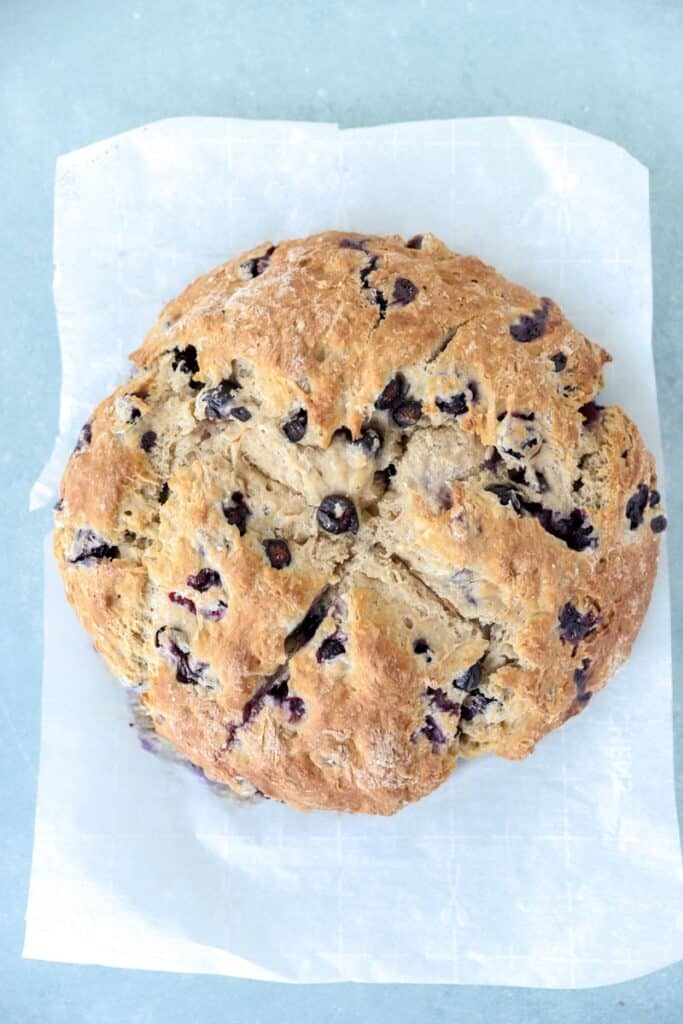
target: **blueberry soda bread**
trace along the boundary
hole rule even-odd
[[[567,323],[556,304],[509,283],[476,258],[457,256],[431,234],[409,240],[332,233],[256,248],[201,277],[167,306],[133,359],[138,372],[97,408],[83,429],[66,470],[57,507],[55,549],[69,598],[113,673],[139,689],[154,728],[209,776],[245,793],[259,792],[297,807],[390,814],[431,791],[449,776],[457,759],[491,751],[509,759],[526,756],[541,736],[584,708],[628,655],[651,595],[663,517],[652,458],[623,410],[595,403],[608,354]]]

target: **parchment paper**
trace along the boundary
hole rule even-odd
[[[650,611],[629,664],[583,715],[543,741],[531,759],[515,764],[489,757],[461,767],[441,790],[390,819],[315,813],[305,816],[268,800],[244,806],[221,796],[186,767],[150,755],[139,742],[125,692],[109,677],[65,601],[46,541],[43,715],[38,805],[24,956],[41,959],[310,982],[338,980],[485,983],[561,987],[597,985],[637,976],[683,955],[681,869],[672,772],[670,631],[666,565],[662,563]],[[201,119],[163,121],[64,156],[57,163],[55,215],[55,287],[63,370],[60,432],[53,455],[31,495],[34,508],[52,499],[62,466],[91,407],[127,374],[126,354],[137,346],[163,303],[216,263],[255,243],[333,227],[406,235],[430,229],[459,251],[472,251],[540,294],[551,294],[580,329],[613,352],[606,397],[620,402],[637,421],[649,446],[661,460],[651,345],[651,277],[647,171],[619,147],[557,123],[514,118],[429,122],[340,132],[336,126]]]

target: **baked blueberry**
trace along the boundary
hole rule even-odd
[[[295,443],[301,440],[306,435],[308,415],[306,409],[301,408],[284,424],[282,429],[290,442]]]
[[[291,553],[288,545],[285,540],[272,538],[264,541],[263,546],[270,565],[275,569],[280,570],[289,566],[291,562]]]
[[[228,523],[238,527],[240,536],[245,536],[247,520],[251,513],[242,493],[240,492],[234,492],[231,496],[231,502],[223,504],[223,512]]]
[[[349,498],[343,495],[334,494],[326,496],[318,507],[317,514],[318,523],[326,532],[337,535],[348,532],[357,533],[359,524],[355,506]]]

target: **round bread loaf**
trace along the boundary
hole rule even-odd
[[[257,792],[295,807],[389,814],[430,792],[448,777],[458,759],[491,751],[509,759],[526,756],[540,737],[582,709],[627,657],[648,605],[664,527],[653,460],[622,409],[595,403],[608,355],[568,323],[555,303],[510,283],[476,258],[456,255],[429,233],[410,240],[329,232],[308,238],[261,246],[209,272],[167,305],[134,358],[136,374],[100,404],[83,428],[65,472],[56,514],[55,550],[69,599],[112,672],[139,691],[154,728],[210,777],[246,794]]]

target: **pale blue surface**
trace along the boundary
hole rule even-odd
[[[400,1024],[461,1018],[471,1024],[611,1021],[668,1024],[683,1017],[683,969],[680,964],[629,984],[579,992],[408,986],[276,986],[197,976],[162,975],[24,962],[20,958],[31,845],[38,747],[41,640],[41,537],[50,520],[47,512],[27,517],[27,491],[50,450],[56,425],[59,364],[51,291],[52,192],[56,155],[156,118],[190,114],[339,121],[346,126],[423,118],[514,113],[560,119],[618,141],[652,169],[656,360],[664,441],[674,623],[679,622],[683,605],[683,482],[677,469],[681,459],[683,346],[683,229],[679,202],[683,193],[682,75],[683,5],[677,0],[564,0],[451,3],[214,2],[5,0],[0,5],[0,226],[0,305],[4,382],[2,393],[2,564],[9,567],[0,620],[3,676],[0,710],[0,1024],[106,1024],[200,1020],[209,1024],[300,1024],[351,1021]],[[683,778],[681,711],[683,631],[674,632],[678,780]]]

